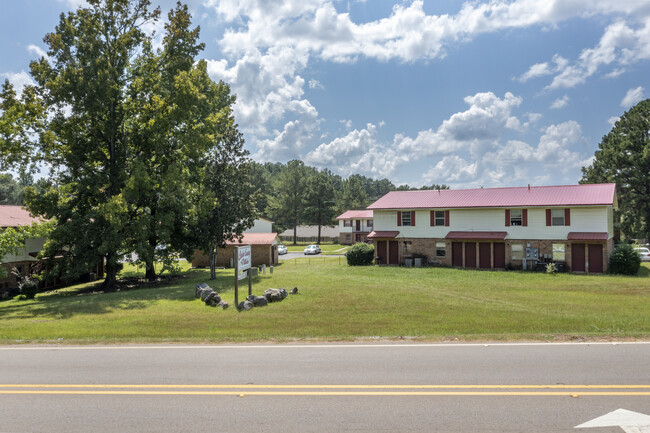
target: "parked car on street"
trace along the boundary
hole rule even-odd
[[[287,254],[287,247],[285,245],[280,244],[277,248],[278,254],[281,255]]]
[[[317,245],[310,245],[305,248],[304,253],[305,255],[309,255],[311,254],[315,255],[321,253],[321,250],[319,246]]]
[[[641,261],[650,261],[650,249],[645,247],[635,247],[634,250],[638,252],[641,258]]]

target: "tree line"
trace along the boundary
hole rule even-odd
[[[449,189],[446,185],[436,184],[414,188],[407,185],[397,186],[385,178],[377,180],[357,174],[344,178],[328,169],[319,169],[305,165],[301,160],[293,160],[286,163],[252,163],[252,185],[260,193],[255,204],[258,213],[274,221],[274,231],[282,232],[289,228],[294,230],[294,244],[296,240],[296,230],[298,225],[318,225],[318,244],[321,237],[321,227],[335,225],[337,216],[348,210],[356,210],[363,209],[390,191],[423,189]]]

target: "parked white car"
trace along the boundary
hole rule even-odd
[[[650,249],[645,247],[636,247],[633,249],[638,252],[641,258],[641,261],[650,261]]]
[[[319,246],[317,245],[310,245],[306,247],[304,251],[304,254],[307,255],[314,254],[312,255],[320,254],[321,252],[321,250]]]
[[[280,244],[277,248],[278,254],[281,255],[287,254],[287,247],[285,245]]]

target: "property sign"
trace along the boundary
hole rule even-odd
[[[251,268],[252,262],[252,256],[251,245],[247,246],[241,246],[236,249],[237,253],[237,270],[240,272]]]

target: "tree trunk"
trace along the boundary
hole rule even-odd
[[[321,245],[321,225],[319,221],[318,228],[318,236],[317,240],[318,238],[317,244]]]
[[[102,283],[101,290],[105,292],[113,292],[117,290],[117,274],[119,269],[115,256],[112,252],[106,255],[106,274],[104,282]]]
[[[209,263],[210,261],[210,279],[215,281],[216,277],[216,272],[217,254],[217,250],[216,246],[212,245],[210,248]]]
[[[297,225],[294,221],[294,228],[293,241],[293,245],[297,245]]]
[[[155,253],[156,241],[150,238],[149,245],[152,250],[152,254],[145,262],[146,268],[145,279],[148,281],[155,281],[157,277],[154,264]]]

